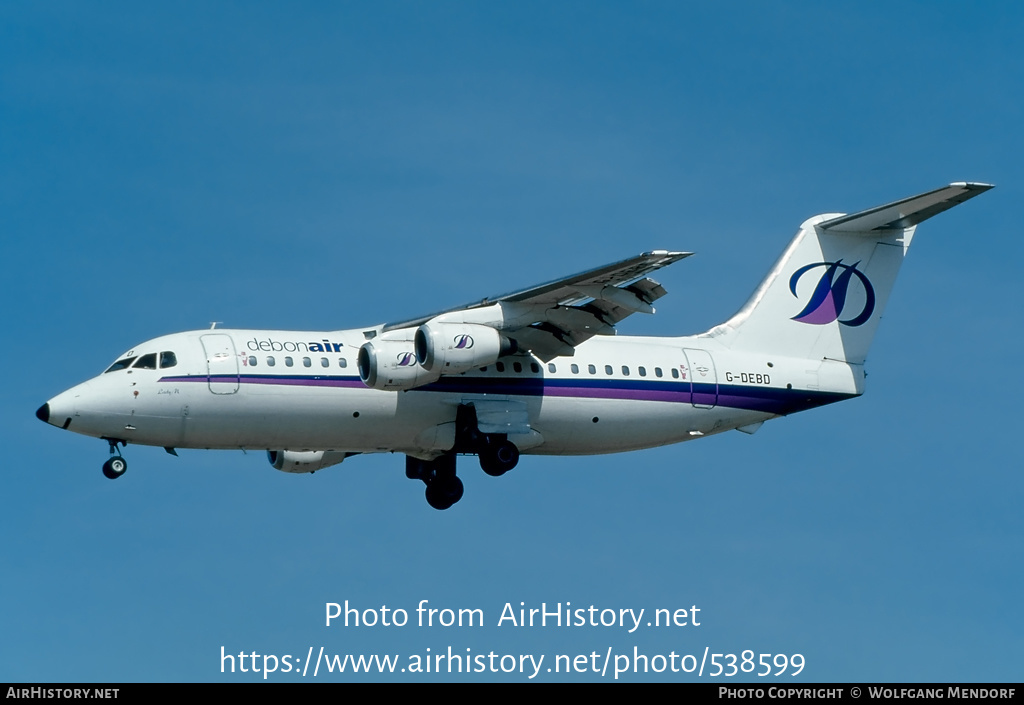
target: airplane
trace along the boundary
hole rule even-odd
[[[115,480],[128,469],[120,448],[130,444],[158,446],[175,455],[178,448],[266,450],[272,467],[290,473],[312,473],[363,453],[394,452],[406,455],[406,477],[424,482],[427,504],[442,511],[462,499],[463,485],[455,470],[458,455],[476,455],[483,472],[498,477],[517,466],[521,454],[586,455],[623,452],[693,440],[735,429],[752,435],[767,420],[862,395],[865,358],[899,270],[920,222],[993,188],[985,183],[956,182],[935,190],[849,215],[826,214],[808,218],[751,298],[733,317],[701,334],[677,337],[616,336],[615,325],[633,313],[654,313],[653,303],[667,293],[649,274],[693,253],[656,250],[544,284],[406,321],[326,332],[208,329],[173,334],[146,341],[121,354],[103,373],[50,399],[35,412],[47,424],[107,441],[110,455],[103,467],[104,476]]]

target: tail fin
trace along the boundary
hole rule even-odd
[[[918,224],[993,187],[989,184],[957,182],[936,190],[850,215],[821,215],[805,220],[793,241],[748,302],[734,317],[708,332],[727,347],[819,360],[827,359],[857,364],[863,363],[897,275]]]

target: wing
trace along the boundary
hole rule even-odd
[[[530,351],[542,359],[574,354],[574,347],[597,334],[614,335],[614,326],[634,312],[654,313],[653,302],[667,293],[661,284],[645,276],[693,253],[657,250],[546,283],[417,318],[384,325],[382,333],[405,330],[433,322],[481,324],[495,328],[516,342],[518,349]]]

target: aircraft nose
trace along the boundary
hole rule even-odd
[[[77,387],[52,398],[37,409],[35,416],[45,423],[65,429],[71,424],[72,418],[76,415],[77,400],[80,393]]]

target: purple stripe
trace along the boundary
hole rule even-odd
[[[664,383],[658,383],[662,388],[628,386],[581,386],[542,382],[535,379],[536,384],[499,391],[510,396],[542,396],[565,398],[609,399],[677,403],[691,403],[781,414],[788,414],[845,399],[853,395],[815,392],[764,387],[742,387],[734,385],[720,385],[700,384],[696,393],[691,394],[688,383],[681,381],[675,389],[664,389]],[[317,379],[303,376],[272,376],[226,375],[209,377],[203,376],[163,377],[160,382],[234,383],[335,388],[368,389],[359,379],[354,377]],[[447,378],[454,382],[462,382],[456,386],[418,390],[460,394],[496,393],[500,390],[473,384],[475,378]]]
[[[779,400],[768,398],[743,395],[722,394],[718,396],[717,405],[734,408],[757,411],[763,411],[773,413],[780,413],[787,405]]]

